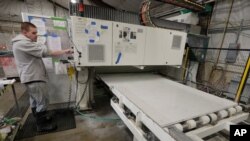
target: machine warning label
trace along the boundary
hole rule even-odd
[[[250,125],[230,125],[230,141],[249,141],[250,137]]]

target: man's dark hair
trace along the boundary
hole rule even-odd
[[[35,28],[37,27],[33,24],[29,22],[25,22],[21,23],[21,31],[29,31],[30,26],[31,27]]]

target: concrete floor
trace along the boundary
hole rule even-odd
[[[89,115],[97,117],[98,119],[87,118],[79,115],[75,115],[76,123],[76,128],[74,129],[53,133],[37,136],[20,140],[21,141],[45,141],[43,140],[50,141],[67,141],[71,140],[76,141],[83,141],[81,140],[88,141],[133,141],[133,136],[121,120],[111,120],[107,121],[102,118],[115,118],[115,119],[119,118],[112,109],[110,105],[110,97],[105,95],[104,96],[102,92],[98,92],[100,93],[96,97],[96,102],[94,110],[85,115]],[[11,89],[4,94],[4,95],[0,97],[0,114],[2,115],[6,114],[11,107],[14,106],[14,100]],[[25,90],[24,86],[20,84],[16,84],[17,97],[21,97]],[[29,109],[23,118],[22,124],[24,122],[31,110]],[[103,90],[98,90],[101,91]]]
[[[23,139],[20,141],[42,141],[46,140],[47,141],[70,141],[68,140],[77,141],[126,141],[130,141],[132,140],[132,136],[123,124],[99,122],[94,122],[96,121],[82,119],[78,116],[76,116],[76,121],[77,127],[74,129],[43,135],[38,136],[30,138]]]

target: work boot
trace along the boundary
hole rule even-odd
[[[43,112],[37,112],[36,115],[36,120],[37,132],[47,132],[51,131],[56,130],[57,126],[56,124],[51,121],[53,120],[48,121],[50,120],[47,120],[47,112],[45,111]]]
[[[51,121],[54,115],[54,112],[46,112],[46,120]],[[37,114],[36,109],[36,107],[32,107],[34,108],[31,108],[33,116],[36,117],[36,112]]]
[[[31,108],[33,116],[36,117],[36,107],[32,107],[34,108]]]
[[[46,119],[48,120],[52,120],[55,115],[55,112],[53,111],[46,111]]]

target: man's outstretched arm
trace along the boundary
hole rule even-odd
[[[73,52],[73,50],[71,49],[64,49],[64,50],[50,51],[49,50],[49,55],[52,56],[57,56],[65,54],[72,54]]]

